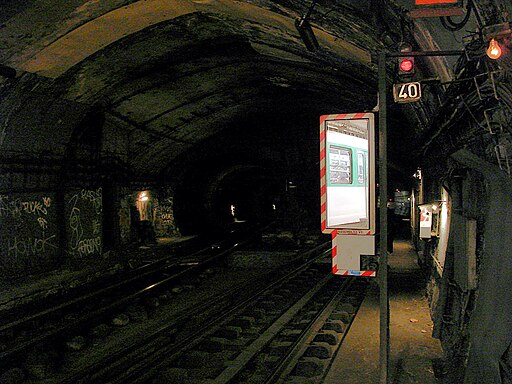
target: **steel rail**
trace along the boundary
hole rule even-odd
[[[264,384],[274,384],[283,383],[287,377],[314,337],[320,330],[340,299],[352,285],[357,278],[353,277],[346,280],[335,295],[325,304],[304,330],[285,356],[280,361],[271,374],[265,379]],[[348,330],[348,327],[343,334],[343,338],[345,337]]]
[[[229,308],[220,308],[215,316],[209,317],[207,321],[202,323],[200,330],[193,332],[183,339],[172,345],[168,344],[160,348],[148,348],[151,352],[151,358],[141,358],[138,351],[147,345],[147,340],[132,345],[119,352],[107,362],[103,363],[103,367],[97,366],[91,367],[87,370],[99,373],[93,382],[99,382],[111,384],[117,384],[128,383],[133,384],[146,382],[155,372],[159,366],[157,362],[164,358],[169,359],[175,358],[200,339],[215,331],[213,327],[235,313],[248,306],[267,291],[274,289],[306,269],[313,263],[330,252],[330,248],[297,267],[284,273],[278,273],[278,278],[270,283],[261,282],[259,278],[246,284],[235,288],[214,302],[209,298],[202,307],[194,306],[195,310],[181,315],[179,320],[160,328],[149,336],[153,341],[159,334],[168,333],[177,327],[180,322],[187,322],[206,309],[210,309],[216,302],[225,300],[232,294],[239,298],[241,292],[252,292],[249,296]],[[106,381],[101,372],[111,370],[113,362],[129,353],[136,354],[137,362],[122,374]],[[331,244],[325,243],[306,253],[310,255]],[[66,381],[61,384],[70,384],[74,381]],[[210,332],[205,332],[205,328],[210,328]],[[119,360],[118,365],[126,364]]]
[[[203,268],[223,256],[229,253],[255,236],[253,232],[248,238],[235,244],[223,251],[219,251],[211,244],[187,256],[188,259],[216,251],[214,255],[206,257],[191,265],[180,265],[179,260],[173,260],[172,264],[167,263],[172,256],[145,265],[137,269],[130,271],[130,277],[126,279],[99,289],[87,294],[46,309],[17,320],[0,325],[0,332],[6,331],[48,317],[61,311],[96,299],[105,297],[108,293],[142,280],[153,274],[162,273],[171,269],[175,269],[172,275],[162,279],[161,278],[130,294],[114,300],[109,304],[88,312],[87,314],[65,324],[48,331],[38,334],[25,341],[19,342],[13,347],[0,353],[0,362],[6,362],[35,345],[67,333],[71,330],[82,327],[112,310],[122,306],[136,298],[147,295],[164,285],[199,268]],[[268,225],[258,230],[264,231]],[[222,242],[216,241],[212,244],[219,244]]]

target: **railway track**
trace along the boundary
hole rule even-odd
[[[136,380],[116,380],[111,383],[195,383],[213,383],[217,384],[238,383],[273,383],[296,382],[320,383],[344,337],[364,295],[364,288],[353,279],[337,279],[319,269],[310,268],[285,283],[271,294],[271,299],[267,296],[242,308],[235,314],[231,314],[222,319],[196,340],[190,341],[184,350],[158,364],[157,375],[151,372]],[[291,293],[288,286],[303,288]],[[349,290],[357,285],[357,290]]]
[[[326,252],[320,252],[318,248],[308,254],[299,256],[295,263],[300,265],[292,270],[288,267],[250,279],[244,278],[240,283],[220,292],[213,292],[211,286],[201,288],[210,295],[204,295],[200,301],[192,301],[179,311],[166,311],[170,316],[156,316],[152,324],[147,319],[137,333],[131,335],[131,342],[125,342],[122,348],[113,348],[111,353],[97,352],[106,357],[88,365],[84,359],[90,360],[90,353],[67,364],[66,368],[71,374],[63,372],[52,377],[47,383],[219,383],[269,383],[282,382],[293,376],[302,377],[307,376],[311,380],[322,376],[348,328],[363,296],[364,284],[351,279],[333,277],[326,265],[317,263],[318,259],[326,257]],[[218,286],[219,281],[211,283]]]
[[[215,269],[216,262],[245,242],[238,236],[236,242],[232,240],[219,241],[200,248],[192,246],[193,252],[186,255],[186,249],[179,249],[180,256],[173,254],[140,263],[138,267],[117,276],[111,277],[113,281],[100,280],[64,295],[50,297],[44,300],[1,313],[0,332],[0,381],[5,381],[5,377],[24,377],[29,381],[34,378],[43,379],[52,375],[53,368],[62,363],[62,357],[83,348],[85,344],[93,343],[97,333],[104,335],[117,325],[127,321],[127,316],[122,314],[128,308],[138,308],[139,316],[145,317],[152,312],[154,308],[171,296],[174,289],[186,289],[187,285],[182,282],[207,278]],[[43,355],[52,355],[50,361],[40,362]],[[15,370],[15,374],[4,373]],[[23,365],[27,374],[22,372]]]
[[[146,263],[124,279],[38,312],[34,312],[21,319],[0,324],[0,336],[11,333],[12,343],[0,353],[2,367],[12,366],[6,377],[19,376],[17,383],[181,383],[268,383],[285,382],[296,376],[312,383],[325,372],[359,305],[364,289],[361,282],[331,276],[328,263],[318,261],[329,257],[329,243],[304,252],[291,252],[284,266],[253,271],[239,272],[216,262],[233,251],[232,247],[217,243],[191,255],[181,257],[179,261],[159,260]],[[22,333],[30,326],[34,327],[34,333]],[[244,241],[236,241],[234,248],[239,247]],[[23,337],[12,337],[18,331]]]

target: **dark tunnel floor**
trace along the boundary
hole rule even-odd
[[[389,383],[396,384],[416,383],[427,384],[441,384],[441,379],[435,377],[433,363],[442,359],[442,350],[439,340],[432,338],[433,323],[430,316],[426,293],[426,285],[421,271],[416,261],[416,253],[408,240],[394,240],[394,253],[389,256],[390,271],[389,278],[390,295],[390,330]],[[324,384],[339,383],[341,378],[344,384],[379,383],[379,288],[375,281],[366,297],[329,373],[325,379]]]
[[[165,255],[167,250],[180,243],[193,239],[194,236],[171,237],[159,238],[157,242],[151,246],[143,245],[131,246],[116,252],[107,252],[101,257],[96,258],[93,262],[89,260],[82,260],[85,266],[81,264],[65,265],[58,269],[42,273],[13,278],[6,276],[0,276],[0,311],[12,309],[17,306],[30,303],[54,295],[65,294],[80,286],[91,284],[98,280],[123,274],[128,270],[141,264],[144,259]]]
[[[416,383],[429,384],[441,384],[442,380],[435,377],[433,363],[441,360],[443,355],[439,340],[432,338],[433,323],[430,316],[426,293],[426,284],[417,262],[417,255],[409,240],[394,240],[394,252],[389,256],[390,271],[389,276],[390,298],[390,343],[391,349],[389,370],[390,374],[389,383],[396,384]],[[339,383],[341,378],[344,384],[379,383],[379,289],[376,281],[374,281],[338,354],[333,365],[322,384]],[[16,288],[12,286],[8,292],[12,294],[23,297],[38,291],[32,284]],[[66,273],[54,276],[56,280],[54,287],[63,288],[58,278],[70,277]],[[174,242],[170,238],[168,242]],[[48,282],[48,278],[42,280]]]

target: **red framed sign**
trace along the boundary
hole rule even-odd
[[[338,234],[355,235],[373,235],[375,231],[375,154],[374,113],[353,113],[348,114],[324,115],[320,117],[320,184],[321,206],[321,228],[323,233],[331,233],[335,230]]]

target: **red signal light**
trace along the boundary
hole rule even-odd
[[[399,65],[401,71],[404,72],[409,73],[413,70],[414,64],[412,60],[408,58],[404,58],[406,59],[401,59]]]
[[[414,57],[400,57],[398,60],[398,74],[399,76],[408,77],[414,74],[415,73],[414,62]]]
[[[402,55],[397,58],[398,72],[398,76],[407,78],[413,75],[415,71],[414,56],[408,54],[412,52],[412,45],[406,42],[402,42],[399,46],[399,50]]]

